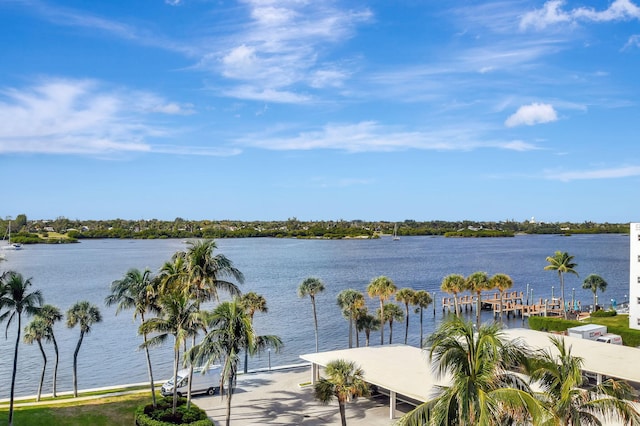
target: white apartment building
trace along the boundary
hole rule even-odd
[[[630,272],[629,276],[630,281],[629,290],[629,327],[632,329],[636,329],[640,330],[640,223],[630,223]]]

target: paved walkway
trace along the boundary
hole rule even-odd
[[[325,406],[315,400],[312,386],[299,386],[310,380],[310,366],[301,368],[257,373],[239,376],[236,389],[233,395],[231,410],[232,425],[237,426],[280,425],[341,425],[337,399]],[[389,419],[388,398],[381,396],[374,398],[360,398],[346,404],[347,423],[351,426],[357,425],[384,426],[394,425],[395,420]],[[217,426],[224,424],[226,416],[226,397],[216,396],[196,396],[193,401],[200,407],[204,409]]]

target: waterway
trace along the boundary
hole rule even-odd
[[[348,322],[342,316],[336,304],[336,296],[342,289],[351,288],[364,291],[371,278],[387,275],[401,288],[423,289],[437,294],[436,310],[429,308],[425,314],[425,334],[430,333],[442,319],[440,283],[443,277],[451,273],[469,274],[481,270],[489,274],[506,273],[513,278],[515,291],[532,290],[535,299],[560,295],[558,273],[543,270],[546,257],[558,250],[574,254],[579,276],[565,275],[565,295],[568,300],[572,295],[584,305],[592,304],[593,294],[581,288],[582,280],[592,273],[600,274],[609,284],[607,291],[599,296],[599,303],[608,305],[613,298],[619,303],[627,299],[629,284],[629,235],[576,235],[569,237],[550,235],[531,236],[525,235],[512,238],[484,238],[404,237],[394,242],[390,237],[372,240],[217,239],[218,251],[232,260],[247,278],[241,291],[254,291],[266,297],[269,313],[256,313],[255,322],[258,333],[279,335],[286,345],[280,353],[266,352],[249,360],[249,369],[301,362],[298,355],[316,350],[310,298],[299,299],[296,288],[306,277],[315,276],[324,280],[326,291],[317,297],[320,350],[343,348],[348,346]],[[111,282],[122,277],[129,268],[149,268],[154,272],[177,251],[187,249],[181,240],[85,240],[78,244],[25,246],[24,250],[4,253],[8,259],[0,264],[0,270],[14,270],[33,280],[33,289],[41,289],[46,302],[58,306],[64,312],[78,300],[87,300],[99,306],[103,318],[84,339],[78,358],[78,388],[88,388],[146,381],[147,376],[144,352],[138,349],[141,339],[137,332],[138,322],[126,311],[115,316],[115,308],[103,305]],[[42,357],[36,345],[20,344],[16,395],[35,394],[42,365]],[[71,390],[73,352],[79,336],[79,329],[68,329],[62,321],[55,328],[61,355],[58,380],[58,390]],[[13,358],[16,322],[11,324],[6,338],[0,336],[0,398],[8,397]],[[171,375],[172,341],[151,350],[155,378],[164,379]],[[420,332],[418,315],[411,313],[409,344],[418,345]],[[49,362],[43,393],[50,392],[53,351],[50,344],[45,344]],[[396,324],[393,331],[394,344],[404,340],[404,323]],[[523,326],[519,318],[509,320],[508,326]],[[367,298],[368,307],[375,312],[377,301]],[[483,312],[483,320],[491,320],[490,312]],[[380,343],[374,334],[372,344]],[[7,322],[0,324],[3,332]]]

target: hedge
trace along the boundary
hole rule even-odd
[[[541,331],[565,331],[569,328],[586,324],[583,322],[572,320],[565,320],[561,318],[553,317],[531,316],[529,319],[529,327],[534,330]],[[640,347],[640,330],[635,330],[624,327],[620,327],[607,325],[607,331],[610,333],[621,335],[624,346],[636,347]]]
[[[140,406],[136,409],[135,418],[135,424],[138,426],[212,426],[213,422],[207,417],[206,412],[198,407],[192,401],[190,410],[186,410],[186,398],[179,398],[175,417],[172,413],[173,400],[171,396],[162,398],[157,401],[157,406],[154,410],[152,403]]]

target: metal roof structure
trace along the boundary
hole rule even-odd
[[[340,359],[354,362],[364,370],[364,379],[369,383],[388,390],[390,394],[390,418],[395,418],[395,407],[398,394],[424,403],[433,397],[437,386],[446,385],[451,381],[446,377],[438,379],[434,374],[428,358],[428,352],[419,348],[399,344],[391,345],[364,347],[306,354],[299,356],[312,364],[312,384],[319,378],[319,366],[325,367],[329,362]],[[558,335],[521,328],[503,330],[509,340],[519,339],[533,349],[549,350],[553,354],[559,353],[549,338],[555,336],[564,338],[573,356],[583,358],[583,369],[596,374],[599,383],[604,376],[640,383],[640,369],[635,368],[640,357],[640,349],[603,343],[590,340]]]

